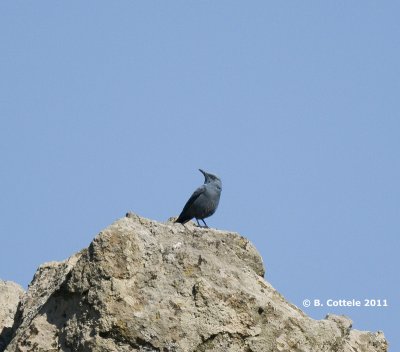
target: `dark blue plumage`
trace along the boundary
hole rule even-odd
[[[200,226],[199,220],[201,220],[207,228],[208,227],[204,220],[206,218],[214,214],[217,208],[219,203],[222,186],[221,180],[216,176],[199,169],[205,177],[205,180],[203,185],[196,189],[185,205],[176,222],[184,224],[194,218],[196,219],[198,226]]]

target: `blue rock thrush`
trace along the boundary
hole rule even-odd
[[[221,180],[216,176],[199,169],[200,172],[204,174],[205,179],[204,184],[195,190],[195,191],[185,205],[181,213],[175,222],[184,224],[194,218],[195,218],[199,227],[200,227],[199,218],[204,223],[205,227],[208,227],[204,219],[214,214],[217,208],[219,203],[222,186]]]

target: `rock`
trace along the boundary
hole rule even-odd
[[[0,280],[0,351],[4,349],[6,345],[9,341],[12,335],[12,332],[18,305],[21,298],[24,293],[23,288],[19,285],[13,282]]]
[[[282,351],[387,352],[387,343],[382,333],[360,332],[351,329],[351,322],[347,317],[331,316],[319,321],[309,318],[299,309],[285,300],[263,277],[265,271],[261,257],[249,241],[236,233],[195,227],[191,222],[184,226],[170,222],[163,224],[130,213],[100,233],[87,248],[62,263],[48,263],[39,268],[18,309],[17,330],[6,352],[39,351],[95,351],[108,352],[119,351],[198,352],[213,351],[262,352]]]
[[[18,326],[17,335],[21,334],[21,338],[27,342],[29,349],[20,349],[23,350],[36,351],[41,348],[44,351],[56,351],[50,346],[53,341],[53,335],[57,332],[55,326],[47,321],[47,312],[42,312],[51,296],[59,290],[61,285],[65,280],[68,274],[79,258],[81,253],[78,253],[63,262],[51,262],[43,264],[38,268],[30,285],[27,292],[21,299],[18,310],[16,325]]]

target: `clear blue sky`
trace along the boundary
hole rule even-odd
[[[255,244],[263,256],[267,270],[266,278],[290,301],[301,307],[303,299],[388,299],[389,308],[309,308],[304,311],[319,320],[329,313],[350,315],[359,330],[384,330],[393,351],[400,350],[398,331],[399,302],[400,156],[400,6],[398,1],[274,1],[56,1],[33,1],[5,0],[0,2],[0,184],[1,238],[0,277],[28,286],[37,266],[46,261],[61,260],[88,245],[94,236],[103,228],[130,210],[143,216],[162,221],[178,214],[191,193],[203,180],[199,167],[219,175],[224,182],[219,211],[207,222],[213,227],[240,232]]]

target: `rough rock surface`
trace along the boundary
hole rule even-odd
[[[24,293],[23,288],[19,285],[13,282],[0,280],[0,352],[5,346],[11,337],[13,327],[16,313],[19,302]]]
[[[273,352],[277,351],[318,352],[387,352],[387,344],[383,334],[352,330],[350,319],[340,316],[331,316],[319,321],[309,318],[299,309],[285,300],[263,277],[264,269],[261,257],[248,240],[234,233],[169,223],[163,224],[130,214],[103,230],[87,248],[64,262],[43,264],[38,270],[18,309],[18,319],[14,336],[7,348],[6,352],[39,351],[98,351],[104,352],[123,351],[186,352],[192,351]]]

